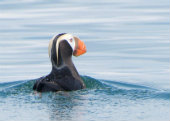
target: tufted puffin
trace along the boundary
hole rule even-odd
[[[50,73],[46,76],[37,79],[33,87],[33,90],[35,90],[39,92],[56,91],[68,91],[79,90],[85,88],[85,85],[79,74],[76,69],[72,61],[72,55],[77,56],[79,56],[85,53],[86,53],[86,47],[83,41],[82,42],[79,38],[67,33],[63,33],[55,36],[50,40],[48,49],[49,57],[51,61],[52,65],[52,69]]]

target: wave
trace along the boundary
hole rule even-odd
[[[169,100],[170,98],[170,92],[168,91],[164,91],[141,85],[134,84],[122,82],[107,80],[98,80],[88,76],[82,76],[82,78],[84,81],[88,89],[95,89],[96,92],[103,93],[111,95],[120,95],[128,97],[134,99],[146,99],[151,98],[160,99],[164,99]]]
[[[72,92],[84,93],[85,92],[89,94],[90,93],[92,93],[96,95],[110,95],[114,96],[117,95],[128,98],[133,99],[148,99],[152,98],[157,99],[162,99],[169,100],[170,98],[170,92],[166,91],[164,91],[148,87],[141,85],[132,84],[128,83],[121,82],[108,80],[101,80],[95,79],[91,77],[87,76],[81,76],[86,86],[86,89],[75,91]],[[33,89],[32,89],[34,82],[35,84],[36,79],[32,79],[34,80],[27,80],[10,82],[0,83],[0,97],[4,97],[18,95],[25,95],[29,94],[34,93]]]

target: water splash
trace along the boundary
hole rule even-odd
[[[165,99],[170,99],[170,92],[166,91],[162,91],[157,89],[152,88],[141,85],[139,85],[127,83],[115,81],[103,80],[98,80],[88,76],[81,76],[86,86],[86,89],[75,91],[70,92],[68,93],[76,95],[77,93],[82,94],[87,94],[92,93],[98,95],[110,95],[114,96],[118,95],[124,97],[134,99],[146,99],[150,98]],[[1,97],[5,97],[15,95],[26,95],[34,93],[33,89],[32,89],[34,82],[35,84],[36,79],[32,80],[17,81],[4,83],[2,83],[0,85],[0,95]],[[48,94],[52,94],[54,93],[50,93]],[[60,92],[59,94],[61,94]]]

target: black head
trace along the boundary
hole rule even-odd
[[[85,53],[86,52],[86,48],[84,43],[76,37],[75,37],[70,34],[63,33],[53,37],[50,42],[49,45],[48,52],[49,50],[49,56],[51,60],[52,64],[53,65],[57,67],[61,66],[62,64],[67,62],[70,58],[71,60],[72,55],[77,56],[78,56]]]

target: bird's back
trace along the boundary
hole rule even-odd
[[[65,67],[58,69],[53,69],[50,74],[44,77],[39,78],[34,85],[33,89],[40,92],[53,91],[69,91],[82,89],[84,88],[84,84],[80,77],[74,77],[70,69],[68,68],[70,67],[65,66]]]

